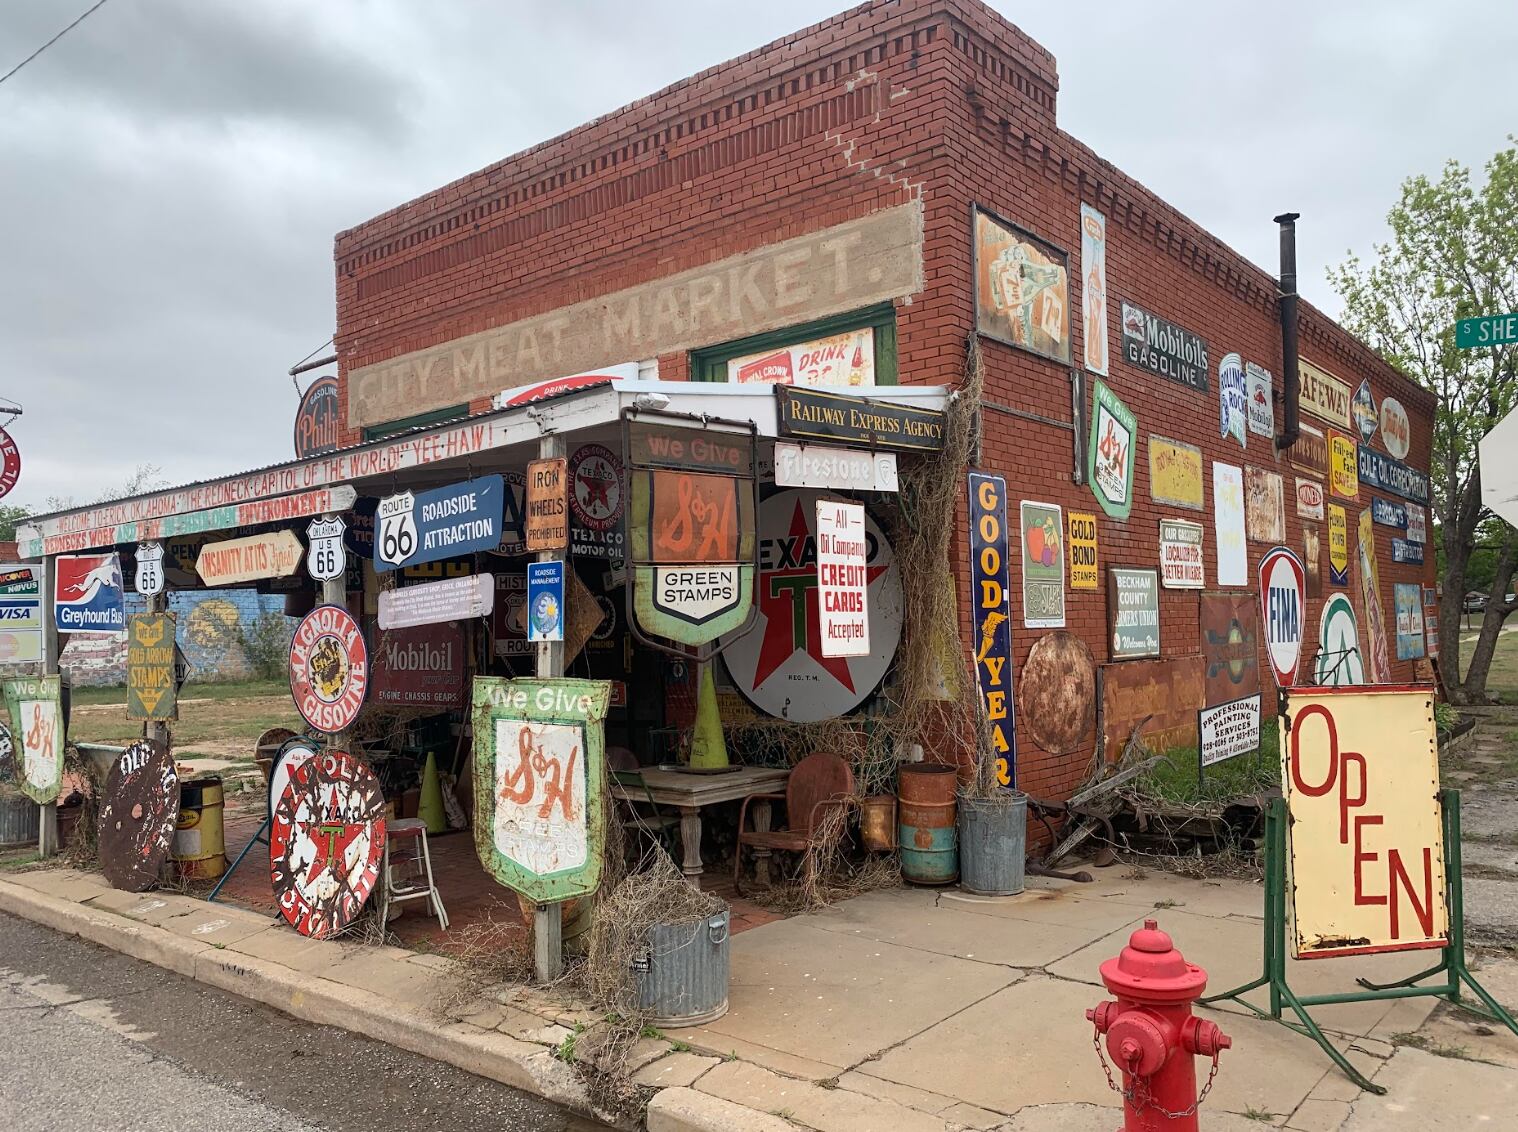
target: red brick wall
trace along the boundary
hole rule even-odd
[[[1070,252],[1075,358],[1079,360],[1079,202],[1097,206],[1108,218],[1109,344],[1119,343],[1119,300],[1126,298],[1207,339],[1215,391],[1205,396],[1113,360],[1109,384],[1140,419],[1134,510],[1125,524],[1103,516],[1089,489],[1071,483],[1071,433],[987,407],[983,467],[1008,476],[1011,514],[1025,497],[1098,514],[1101,564],[1155,565],[1160,513],[1204,523],[1208,578],[1215,572],[1210,461],[1280,470],[1287,486],[1288,545],[1301,550],[1301,532],[1292,501],[1293,468],[1253,434],[1247,451],[1217,436],[1216,359],[1231,351],[1282,374],[1274,279],[1056,128],[1057,71],[1051,54],[975,0],[904,0],[862,6],[712,69],[338,235],[336,245],[340,381],[352,369],[703,264],[914,199],[924,202],[926,290],[897,308],[901,380],[953,384],[962,376],[966,335],[972,327],[970,209],[980,203]],[[1394,391],[1413,417],[1412,464],[1428,467],[1432,403],[1321,314],[1303,306],[1302,353],[1353,386],[1368,376],[1378,400]],[[986,340],[987,401],[1065,421],[1070,417],[1069,372],[1059,364]],[[1204,453],[1205,509],[1200,513],[1155,507],[1149,500],[1147,437],[1152,432],[1199,445]],[[1087,757],[1048,758],[1023,740],[1021,785],[1038,794],[1064,795],[1081,777]],[[1196,595],[1165,591],[1161,617],[1166,653],[1197,651]],[[1067,617],[1100,662],[1107,656],[1105,593],[1067,593]],[[1376,529],[1386,613],[1393,579],[1432,583],[1434,567],[1392,566],[1387,527]],[[1036,634],[1021,628],[1021,595],[1014,577],[1016,661],[1020,667]],[[687,356],[660,357],[662,377],[687,377]],[[954,576],[963,590],[965,547],[961,534]],[[1316,602],[1308,618],[1308,655],[1318,628]],[[1397,678],[1410,677],[1410,663],[1393,664]],[[1251,570],[1265,547],[1250,543]],[[1370,502],[1364,489],[1349,521]]]

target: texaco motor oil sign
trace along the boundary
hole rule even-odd
[[[289,655],[289,671],[293,698],[303,718],[316,730],[330,734],[345,730],[354,723],[364,702],[369,682],[369,668],[367,648],[360,626],[347,610],[338,605],[322,605],[309,612],[297,626],[292,638]]]
[[[847,714],[875,691],[895,655],[902,629],[902,588],[891,545],[867,510],[865,520],[867,601],[870,653],[856,657],[825,657],[822,650],[815,529],[817,491],[785,490],[764,499],[759,508],[759,571],[756,587],[757,621],[750,630],[723,646],[722,657],[737,689],[765,713],[803,723]]]

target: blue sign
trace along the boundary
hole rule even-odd
[[[1377,497],[1372,497],[1371,505],[1373,523],[1405,530],[1408,525],[1408,518],[1405,506]]]
[[[1391,541],[1392,555],[1393,561],[1397,563],[1406,563],[1422,565],[1424,561],[1424,549],[1422,544],[1395,537]]]
[[[373,551],[376,569],[389,570],[495,549],[501,541],[504,483],[502,475],[492,475],[419,493],[403,492],[380,500],[375,516]]]
[[[1428,475],[1362,444],[1358,448],[1358,477],[1361,483],[1373,488],[1384,490],[1418,503],[1428,503],[1430,494],[1430,483]]]
[[[529,641],[562,641],[564,637],[565,581],[565,564],[562,560],[527,563],[527,616]]]
[[[61,556],[55,560],[54,612],[56,629],[63,632],[125,633],[124,589],[118,554],[105,554]]]
[[[968,504],[973,636],[972,642],[978,691],[989,727],[993,752],[997,760],[998,780],[1003,786],[1016,787],[1016,747],[1011,630],[1010,573],[1006,483],[1002,476],[979,472],[968,473]]]

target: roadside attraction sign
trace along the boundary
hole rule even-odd
[[[374,558],[376,570],[390,570],[495,549],[501,542],[505,487],[502,475],[491,475],[418,493],[408,491],[382,498],[377,507]]]
[[[174,838],[179,810],[179,779],[168,745],[158,740],[145,739],[129,744],[110,767],[102,795],[97,824],[97,840],[102,871],[115,888],[127,891],[142,892],[156,884]]]
[[[345,730],[355,722],[366,697],[369,681],[369,665],[367,648],[361,627],[348,610],[339,605],[319,605],[298,622],[292,638],[289,653],[289,670],[292,693],[297,709],[309,725],[322,733],[335,734]]]
[[[25,794],[40,805],[52,802],[58,797],[62,781],[65,737],[65,722],[62,711],[60,676],[14,678],[4,681],[4,695],[11,721],[12,757],[16,767],[18,783]]]
[[[473,689],[475,844],[481,862],[499,882],[539,905],[595,893],[600,883],[605,836],[603,723],[610,698],[610,682],[572,679],[507,679],[477,676]]]

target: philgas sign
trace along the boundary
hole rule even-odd
[[[388,570],[494,549],[500,544],[504,506],[504,481],[501,475],[491,475],[419,493],[404,492],[381,499],[377,507],[374,553],[375,569]]]
[[[1262,558],[1259,569],[1262,623],[1265,635],[1268,656],[1277,685],[1284,688],[1295,684],[1300,663],[1306,608],[1306,576],[1304,566],[1296,554],[1287,548],[1278,546],[1271,549]]]
[[[1011,634],[1010,572],[1006,482],[1001,476],[980,472],[968,473],[970,580],[973,634],[971,642],[981,708],[989,724],[992,753],[997,761],[997,780],[1006,787],[1016,784],[1016,741]]]
[[[61,632],[123,633],[126,627],[122,574],[118,553],[60,556],[55,561],[54,584],[55,627]]]
[[[296,458],[302,460],[334,451],[339,443],[340,409],[338,382],[336,378],[328,376],[317,379],[305,392],[300,401],[294,423],[294,450]]]
[[[336,605],[321,605],[312,610],[298,624],[292,637],[289,654],[289,671],[293,699],[302,717],[316,730],[329,734],[345,731],[355,722],[365,700],[370,680],[368,650],[361,628],[347,609]]]

